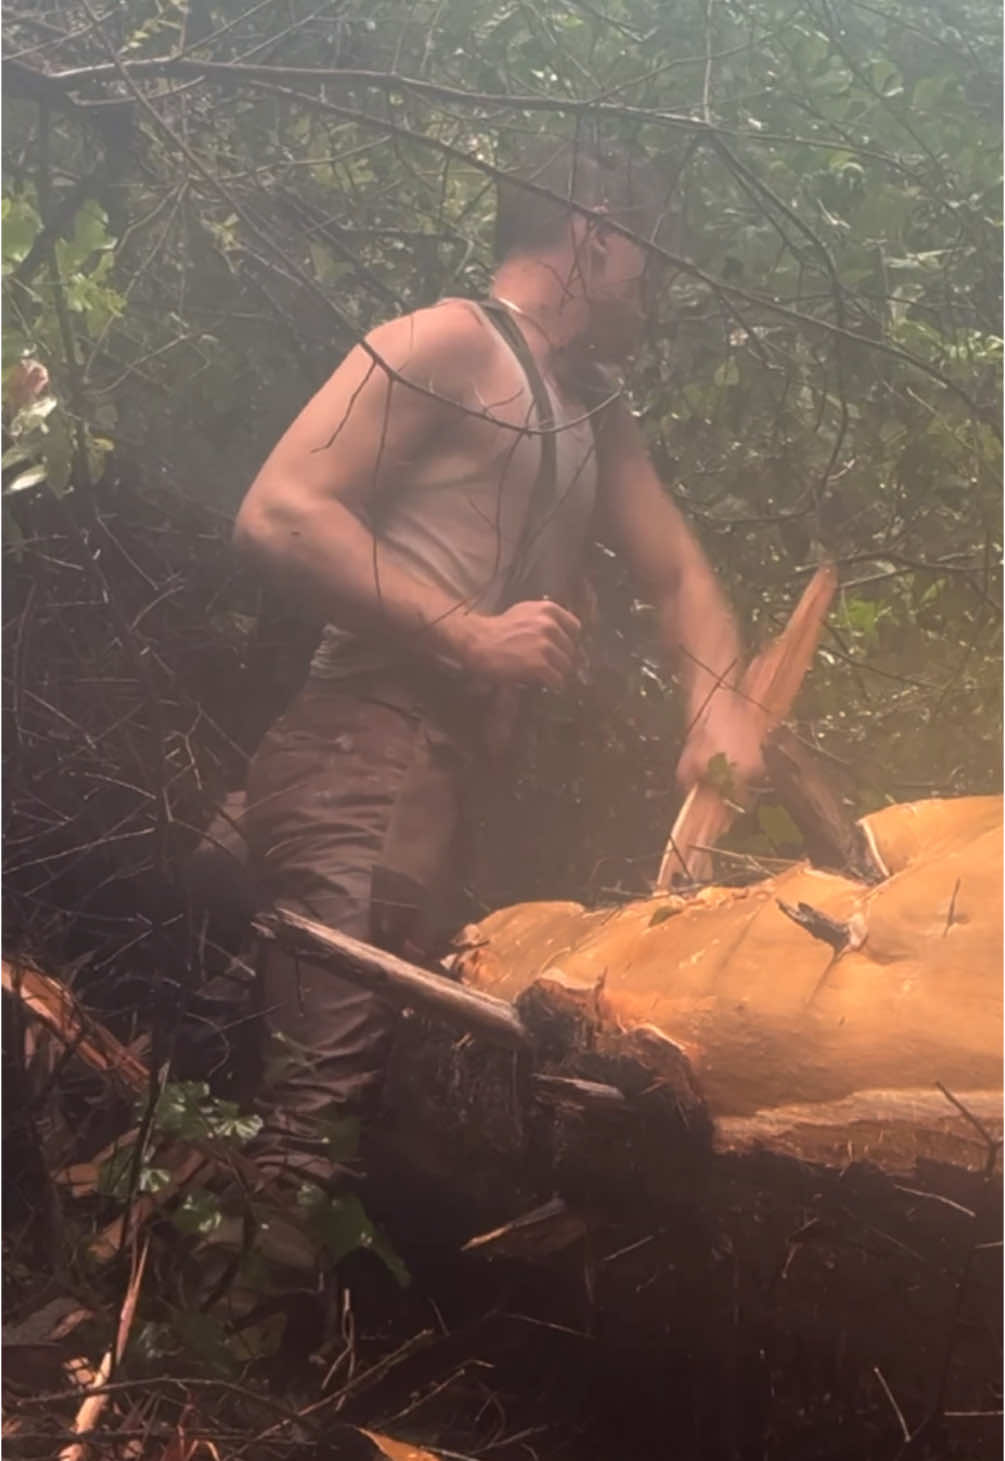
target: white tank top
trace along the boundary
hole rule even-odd
[[[541,436],[500,428],[493,460],[473,471],[466,455],[451,452],[449,440],[431,454],[431,464],[379,505],[372,527],[382,550],[391,551],[402,568],[417,580],[439,587],[462,607],[483,614],[500,613],[515,553],[520,543],[541,460]],[[555,483],[546,515],[534,537],[521,552],[520,598],[566,602],[577,581],[596,498],[596,459],[593,429],[581,408],[573,416],[546,381],[557,429]],[[311,663],[312,678],[331,679],[394,667],[409,652],[328,624]],[[537,413],[524,369],[513,356],[520,397],[515,399],[514,419],[537,426]],[[513,353],[489,320],[485,321],[503,350]]]

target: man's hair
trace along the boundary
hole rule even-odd
[[[654,242],[666,233],[670,215],[670,186],[649,160],[627,149],[590,147],[566,140],[544,139],[522,153],[520,165],[499,181],[495,244],[496,259],[549,247],[563,241],[570,217],[577,211],[558,200],[565,199],[612,219],[641,239]],[[555,195],[551,198],[522,185],[528,182]]]

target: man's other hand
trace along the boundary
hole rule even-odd
[[[577,617],[559,605],[547,600],[519,602],[498,616],[458,615],[451,629],[451,647],[465,668],[478,677],[495,684],[541,685],[554,690],[561,690],[574,670],[581,625]]]
[[[729,769],[734,795],[741,795],[744,789],[763,775],[762,743],[767,730],[767,717],[761,709],[732,690],[723,687],[715,692],[710,703],[697,718],[687,738],[677,769],[677,780],[686,791],[699,781],[716,784],[716,767],[723,767],[723,757]]]

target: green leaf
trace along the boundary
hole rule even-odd
[[[242,1324],[239,1330],[228,1336],[228,1347],[235,1355],[242,1366],[249,1360],[269,1359],[278,1353],[284,1342],[288,1320],[287,1313],[280,1311],[255,1324]]]
[[[915,85],[912,94],[912,107],[920,111],[927,111],[938,105],[946,85],[946,77],[921,77]]]
[[[697,385],[693,383],[687,383],[683,388],[682,394],[684,399],[694,416],[704,420],[707,414],[707,405],[705,392]]]
[[[52,492],[61,497],[69,487],[73,457],[73,444],[71,439],[69,422],[64,413],[60,412],[52,417],[45,427],[45,434],[40,448],[47,471],[47,485]]]
[[[720,388],[727,388],[736,386],[740,379],[740,371],[736,361],[733,357],[729,357],[720,363],[714,374],[714,384]]]
[[[787,848],[799,848],[802,844],[802,835],[787,810],[782,805],[763,803],[757,809],[757,820],[758,826],[776,850]]]
[[[2,490],[5,495],[20,492],[45,482],[47,477],[47,469],[44,463],[39,463],[18,474],[11,481],[4,481]]]
[[[34,207],[23,197],[4,196],[3,201],[2,255],[4,262],[19,263],[27,255],[41,228],[41,221]]]
[[[735,794],[735,766],[724,753],[720,752],[711,757],[702,779],[707,784],[713,787],[726,799],[732,798]]]
[[[186,1193],[184,1201],[173,1211],[171,1221],[182,1235],[196,1235],[207,1236],[218,1228],[222,1220],[222,1212],[219,1199],[215,1194],[204,1191]]]
[[[372,1251],[384,1264],[402,1287],[411,1283],[408,1270],[385,1235],[371,1222],[357,1194],[350,1193],[332,1199],[312,1184],[303,1184],[298,1195],[298,1204],[304,1213],[311,1235],[324,1247],[331,1262],[335,1264],[350,1253],[362,1248]]]
[[[166,1085],[158,1101],[154,1116],[154,1128],[164,1134],[194,1141],[211,1139],[244,1144],[261,1130],[261,1117],[240,1113],[236,1103],[211,1097],[206,1082],[175,1082]]]
[[[842,599],[840,610],[840,618],[844,626],[854,637],[863,641],[866,646],[875,645],[878,641],[878,624],[891,613],[889,604],[846,594]]]
[[[25,333],[23,329],[11,327],[9,320],[2,333],[2,362],[3,380],[5,391],[9,377],[25,358],[34,354],[34,343]]]
[[[38,426],[47,419],[56,408],[59,403],[54,395],[48,395],[32,402],[17,412],[10,425],[10,434],[15,437],[25,434]]]
[[[135,1144],[131,1139],[115,1150],[99,1168],[96,1187],[100,1195],[122,1201],[128,1197],[135,1158]],[[157,1193],[170,1185],[171,1175],[168,1170],[144,1163],[140,1168],[137,1181],[138,1190],[143,1193]]]
[[[871,78],[876,89],[885,97],[891,97],[902,93],[903,87],[900,71],[894,62],[887,58],[881,58],[874,61],[871,66]]]
[[[138,1182],[139,1192],[150,1193],[156,1193],[162,1191],[170,1185],[172,1175],[166,1169],[149,1166],[142,1166]]]
[[[212,1373],[222,1377],[232,1376],[237,1372],[239,1362],[232,1351],[224,1323],[212,1314],[191,1309],[179,1309],[172,1314],[171,1327],[176,1336],[176,1347],[188,1360],[190,1356]]]
[[[95,200],[88,200],[77,212],[74,222],[73,243],[81,258],[85,258],[94,251],[112,249],[117,241],[108,233],[108,219],[105,211]]]
[[[177,1350],[178,1344],[171,1325],[167,1323],[146,1321],[134,1327],[130,1340],[129,1348],[132,1355],[148,1364],[155,1364],[160,1362],[168,1355]]]
[[[114,450],[114,443],[106,438],[93,436],[89,431],[86,437],[86,448],[89,472],[92,480],[97,481],[102,475],[107,456]]]
[[[323,243],[312,241],[309,246],[312,262],[317,278],[324,283],[335,283],[354,271],[351,263],[337,258],[330,247]]]
[[[131,1143],[118,1148],[99,1167],[96,1186],[99,1194],[103,1196],[122,1199],[126,1196],[129,1178],[134,1160],[135,1146]]]

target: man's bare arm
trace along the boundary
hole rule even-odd
[[[638,429],[623,401],[611,407],[598,433],[601,522],[614,547],[624,554],[642,593],[656,608],[661,643],[685,688],[687,722],[693,729],[678,770],[686,784],[702,776],[710,757],[720,750],[736,763],[744,779],[758,770],[760,726],[755,712],[732,689],[742,667],[740,642],[731,610],[704,553],[663,486],[651,462]]]
[[[461,428],[466,420],[458,405],[485,362],[491,345],[484,325],[459,301],[379,326],[367,340],[380,362],[360,346],[354,349],[288,429],[259,472],[239,512],[235,528],[235,545],[261,565],[281,589],[348,627],[397,639],[421,656],[468,669],[490,679],[560,684],[571,668],[578,623],[555,605],[523,604],[494,619],[474,613],[436,586],[416,580],[373,535],[364,518],[369,505],[436,445],[443,433]]]

